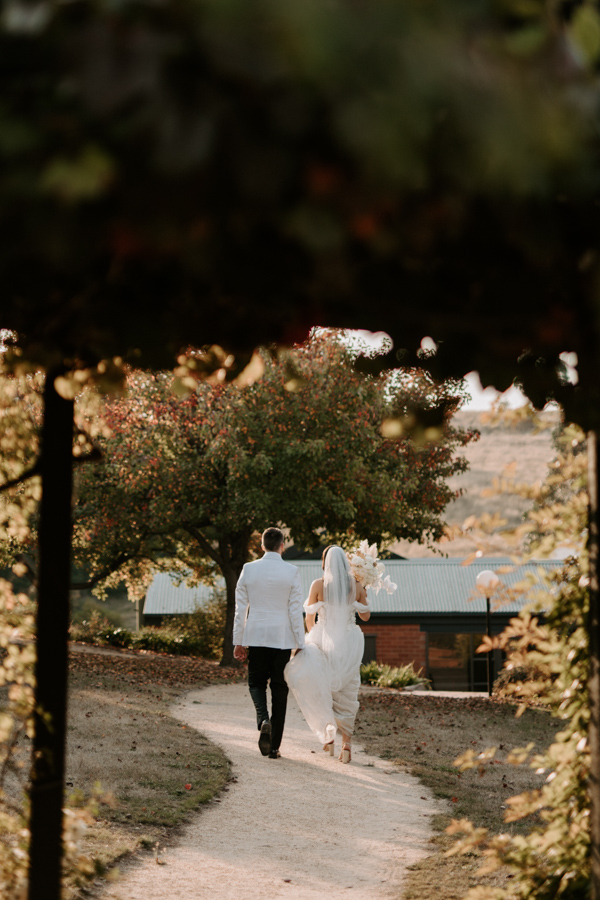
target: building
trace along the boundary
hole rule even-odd
[[[490,598],[492,635],[500,633],[525,604],[532,601],[541,575],[556,569],[559,563],[547,559],[515,566],[510,559],[495,558],[479,558],[467,566],[461,558],[427,558],[385,561],[386,572],[397,586],[393,594],[368,592],[371,615],[369,622],[360,624],[365,636],[365,662],[373,660],[395,666],[411,663],[429,678],[436,689],[459,690],[485,690],[487,686],[486,657],[475,653],[486,630],[486,598],[476,588],[476,578],[481,571],[491,570],[497,573],[502,585]],[[311,582],[321,575],[321,564],[298,560],[293,563],[299,567],[304,590],[307,595]],[[500,670],[502,661],[501,651],[495,651],[492,660],[492,678]],[[524,581],[532,582],[525,589]]]
[[[170,618],[191,613],[197,608],[205,605],[213,596],[215,592],[224,590],[224,580],[220,577],[216,579],[214,586],[202,584],[189,588],[185,582],[179,583],[180,576],[163,573],[156,573],[147,593],[143,604],[142,625],[159,625]]]
[[[411,663],[431,679],[436,689],[461,690],[485,690],[487,682],[486,658],[474,652],[486,630],[486,598],[476,588],[476,577],[485,569],[497,572],[502,587],[490,597],[492,635],[501,632],[513,616],[534,597],[541,576],[556,569],[561,563],[549,560],[532,561],[516,567],[508,558],[479,558],[468,566],[459,558],[428,558],[385,561],[386,572],[397,586],[393,594],[368,592],[372,615],[368,623],[359,623],[365,635],[365,661],[374,660],[396,666]],[[203,586],[191,589],[183,585],[177,587],[169,575],[156,575],[147,597],[143,615],[146,623],[161,621],[165,617],[192,611],[195,605],[203,605],[213,589]],[[300,569],[303,592],[307,597],[312,581],[321,576],[322,570],[319,560],[296,559],[292,562]],[[496,673],[501,665],[501,653],[494,651],[493,668]]]

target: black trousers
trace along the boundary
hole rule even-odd
[[[265,647],[251,647],[248,652],[248,676],[249,690],[256,709],[257,719],[257,725],[258,729],[266,718],[271,721],[271,747],[273,751],[279,749],[283,732],[287,705],[288,687],[284,677],[284,669],[291,656],[291,649],[281,649]],[[270,681],[271,693],[271,715],[269,716],[267,701],[267,686]]]

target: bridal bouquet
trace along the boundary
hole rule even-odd
[[[396,590],[397,585],[390,580],[389,576],[383,577],[386,568],[379,560],[377,556],[377,544],[368,545],[368,541],[364,540],[360,543],[359,547],[347,554],[352,572],[358,581],[366,588],[372,588],[377,594],[382,587],[390,594]]]

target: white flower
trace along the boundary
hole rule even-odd
[[[389,575],[386,576],[381,585],[390,595],[396,590],[397,586],[395,583],[391,582]]]
[[[396,585],[387,576],[383,579],[385,567],[377,557],[377,544],[368,545],[368,541],[362,540],[357,549],[348,554],[349,563],[352,571],[357,580],[366,588],[372,588],[377,594],[382,587],[389,593],[393,593],[396,589]]]

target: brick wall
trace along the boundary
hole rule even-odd
[[[421,668],[426,669],[426,634],[420,630],[420,625],[378,625],[374,623],[361,623],[362,630],[366,634],[376,635],[376,653],[377,661],[396,666],[404,665],[412,662],[417,671]]]

